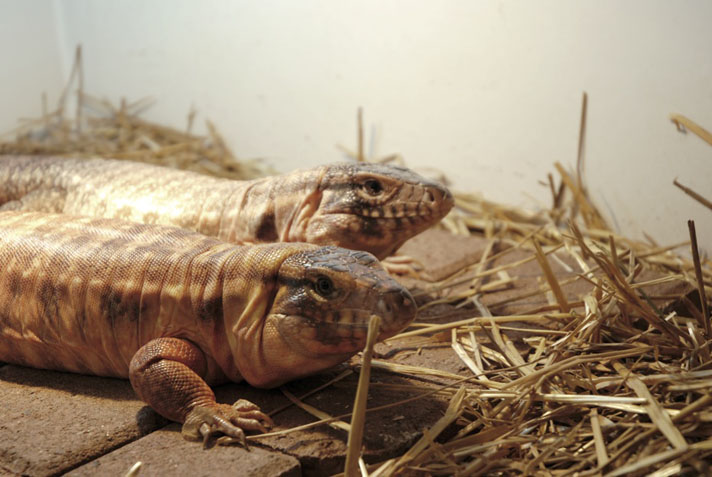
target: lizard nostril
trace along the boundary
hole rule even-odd
[[[426,190],[424,196],[424,200],[425,202],[434,203],[435,201],[434,197],[431,191],[430,190]]]
[[[377,309],[379,313],[380,311],[381,317],[381,318],[385,318],[392,313],[392,309],[391,305],[388,299],[380,299],[377,305]]]
[[[415,303],[413,298],[410,294],[410,293],[405,290],[404,290],[402,291],[401,292],[401,296],[403,305],[407,308],[415,308]]]

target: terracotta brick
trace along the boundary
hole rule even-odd
[[[38,476],[61,473],[136,439],[166,424],[165,420],[137,399],[128,381],[30,369],[11,365],[0,367],[0,401],[3,407],[0,429],[0,469],[10,473]]]
[[[210,449],[203,449],[201,444],[184,440],[180,433],[181,425],[174,423],[88,463],[67,474],[68,476],[123,475],[139,460],[142,464],[138,476],[142,477],[176,475],[187,475],[192,477],[211,476],[233,476],[238,475],[260,477],[296,477],[301,475],[299,461],[293,457],[251,445],[250,450],[235,446],[216,446]]]

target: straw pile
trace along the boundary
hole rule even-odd
[[[417,452],[379,467],[372,475],[392,475],[396,469],[423,469],[432,474],[491,475],[648,475],[678,475],[683,469],[706,475],[712,452],[712,415],[710,411],[712,380],[709,322],[707,306],[693,303],[694,296],[677,296],[682,311],[658,308],[655,303],[661,297],[645,295],[645,286],[681,280],[697,287],[694,264],[661,248],[613,238],[601,239],[572,224],[570,233],[552,225],[536,226],[523,238],[519,229],[513,233],[520,239],[502,254],[524,247],[539,262],[547,283],[539,292],[551,295],[549,308],[528,314],[493,317],[483,302],[487,297],[483,286],[492,275],[486,266],[491,256],[456,277],[434,285],[452,304],[474,303],[481,316],[450,324],[425,326],[405,334],[437,335],[450,330],[451,347],[473,375],[466,380],[444,375],[453,385],[442,390],[456,410],[450,415],[463,428],[447,442],[434,443],[430,434]],[[549,262],[556,251],[569,255],[579,266],[576,279],[590,284],[590,291],[575,302],[568,299]],[[708,294],[712,281],[709,267],[702,269],[702,280]],[[471,284],[464,292],[447,294],[449,290],[466,281]],[[656,271],[657,279],[644,281],[639,279],[647,269]]]
[[[46,94],[42,98],[42,117],[21,121],[18,127],[0,136],[0,154],[70,155],[74,157],[100,156],[140,161],[195,171],[200,173],[217,175],[238,180],[251,179],[273,172],[255,160],[245,161],[236,158],[212,123],[206,120],[208,136],[204,137],[191,133],[196,115],[194,110],[188,114],[186,130],[182,131],[143,120],[138,116],[154,103],[150,98],[128,103],[123,99],[118,107],[106,100],[97,98],[84,92],[81,47],[78,47],[70,78],[53,111],[48,109]],[[74,96],[70,92],[76,92],[76,109],[72,115],[69,110]]]
[[[422,473],[428,475],[656,475],[710,475],[712,459],[712,371],[709,299],[712,283],[712,261],[700,261],[693,221],[688,223],[691,242],[665,247],[633,240],[614,233],[588,197],[581,176],[587,99],[584,95],[577,175],[570,174],[557,162],[558,186],[550,173],[552,209],[535,213],[490,202],[474,194],[456,193],[456,210],[442,224],[453,233],[481,235],[492,240],[479,262],[429,286],[421,310],[443,303],[470,308],[474,317],[447,324],[423,324],[391,339],[395,341],[421,336],[437,343],[448,332],[451,348],[471,374],[461,378],[450,373],[380,363],[380,367],[404,374],[437,376],[449,383],[437,391],[451,401],[445,416],[404,456],[368,467],[371,476]],[[550,304],[518,315],[494,316],[484,303],[491,294],[520,281],[515,274],[525,262],[537,260],[546,283],[537,290],[517,294],[493,305],[515,305],[537,295],[547,295]],[[562,282],[552,271],[551,263],[573,263],[574,277]],[[438,442],[437,435],[454,421],[460,428],[454,437]],[[572,301],[565,289],[578,284],[577,290],[588,290]],[[524,252],[526,258],[498,266],[510,254]],[[672,251],[691,246],[692,260]],[[649,289],[678,291],[672,294],[650,295]],[[698,193],[684,192],[704,204]]]
[[[477,235],[491,240],[480,261],[428,286],[418,295],[423,311],[442,303],[468,311],[466,319],[451,323],[420,323],[391,340],[418,339],[421,346],[445,340],[469,372],[458,375],[429,368],[374,361],[373,367],[412,376],[430,375],[443,384],[412,384],[426,396],[438,395],[450,402],[446,413],[405,455],[370,465],[358,462],[361,472],[373,476],[398,475],[650,475],[709,474],[712,460],[712,356],[708,300],[712,286],[712,268],[709,260],[700,261],[691,223],[693,260],[673,251],[679,246],[663,247],[614,234],[587,196],[580,174],[571,174],[557,163],[558,183],[551,174],[552,209],[532,212],[489,202],[473,194],[456,193],[456,210],[442,224],[454,233]],[[57,111],[23,125],[15,142],[0,144],[2,153],[82,154],[129,158],[196,170],[225,177],[248,178],[263,172],[258,166],[238,162],[214,130],[208,139],[142,121],[136,116],[145,103],[123,104],[117,108],[80,92],[82,124],[65,119],[62,101]],[[507,287],[517,289],[519,265],[536,261],[544,278],[540,287],[496,303],[500,307],[535,295],[548,297],[548,305],[521,314],[498,316],[495,307],[485,305],[488,294]],[[677,295],[656,296],[645,291],[648,287],[675,283],[683,285]],[[552,270],[552,263],[568,262],[573,276],[564,284]],[[525,253],[527,258],[494,267],[494,263],[514,253]],[[370,413],[351,424],[351,432],[379,416]],[[573,298],[565,289],[574,282],[586,291]],[[457,430],[444,439],[438,435],[455,424]],[[356,469],[352,454],[349,475]],[[364,159],[361,146],[355,156]],[[86,116],[90,109],[99,115]]]

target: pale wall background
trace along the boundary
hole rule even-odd
[[[216,123],[240,158],[263,157],[280,171],[343,159],[335,144],[355,146],[355,111],[363,105],[369,141],[368,150],[378,156],[399,151],[413,168],[438,167],[454,180],[457,188],[479,191],[492,200],[533,207],[550,203],[549,189],[539,184],[557,161],[573,166],[575,162],[582,91],[589,93],[586,181],[595,200],[622,233],[641,238],[644,231],[666,244],[687,239],[686,218],[696,219],[701,244],[712,244],[712,212],[697,204],[672,185],[673,178],[712,198],[712,147],[692,135],[679,134],[667,116],[679,111],[712,130],[712,3],[708,1],[614,0],[466,1],[348,1],[344,0],[184,1],[0,0],[0,129],[7,130],[19,116],[38,115],[40,91],[47,91],[54,102],[70,70],[74,46],[80,42],[84,49],[86,90],[111,99],[153,97],[158,101],[145,117],[182,127],[191,106]]]
[[[36,117],[42,113],[41,92],[47,93],[48,98],[56,102],[64,83],[65,69],[62,59],[62,52],[59,46],[59,35],[57,18],[51,3],[46,1],[28,1],[0,0],[0,134],[16,127],[18,118]]]

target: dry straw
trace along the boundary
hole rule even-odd
[[[20,121],[19,126],[0,136],[0,141],[7,138],[7,142],[0,142],[0,154],[22,154],[67,155],[82,157],[99,156],[133,160],[175,167],[236,179],[251,179],[265,174],[269,170],[255,161],[238,161],[212,123],[206,120],[207,137],[192,133],[195,111],[189,112],[187,128],[183,131],[143,120],[138,116],[153,104],[152,100],[144,99],[134,102],[121,101],[118,107],[107,100],[97,98],[83,91],[81,47],[78,47],[69,81],[53,111],[48,110],[46,96],[42,100],[43,114],[39,118]],[[71,89],[76,85],[76,115],[71,119],[66,113],[72,98]]]
[[[388,341],[393,349],[404,343],[448,343],[464,367],[458,375],[431,367],[409,366],[392,361],[373,360],[373,369],[415,378],[407,384],[371,384],[421,393],[414,397],[379,408],[398,406],[421,398],[438,398],[449,403],[446,413],[407,451],[384,462],[357,463],[362,475],[499,475],[584,476],[709,474],[712,455],[712,358],[708,300],[712,289],[712,264],[693,246],[694,260],[674,251],[681,245],[665,247],[628,238],[612,231],[587,194],[582,174],[587,99],[583,101],[579,156],[575,174],[555,163],[558,181],[552,173],[547,177],[553,200],[550,209],[533,212],[488,201],[475,194],[455,192],[456,209],[442,224],[454,233],[476,235],[493,241],[480,261],[424,288],[418,297],[423,309],[439,304],[461,309],[470,315],[451,323],[419,323]],[[112,156],[170,165],[225,177],[250,178],[265,172],[258,165],[238,161],[210,123],[207,138],[143,121],[137,115],[147,104],[122,102],[119,108],[85,94],[79,87],[79,119],[66,119],[66,93],[55,111],[20,125],[11,141],[0,144],[1,152]],[[537,261],[543,278],[534,288],[519,290],[523,265]],[[268,434],[277,435],[348,419],[350,415],[331,417],[310,407],[318,422]],[[345,429],[368,428],[370,419],[378,419],[377,409],[370,409]],[[533,297],[548,297],[548,304],[528,311],[520,306]],[[359,126],[357,151],[352,155],[364,161],[363,126]],[[504,288],[515,289],[506,299],[484,300]],[[676,115],[675,120],[704,137],[704,131]],[[555,265],[572,271],[564,281],[553,270]],[[522,311],[512,314],[495,312],[517,304]],[[583,291],[572,297],[570,286]],[[363,396],[366,383],[361,382],[358,391]],[[80,61],[73,76],[81,77]],[[381,161],[399,160],[396,155]],[[253,441],[268,436],[250,436]]]
[[[370,381],[370,373],[373,351],[380,329],[381,319],[378,315],[373,315],[370,320],[366,344],[364,349],[362,366],[359,378],[357,392],[355,397],[351,425],[348,436],[346,460],[344,473],[348,477],[355,477],[361,453],[362,442],[365,420],[366,405]]]

